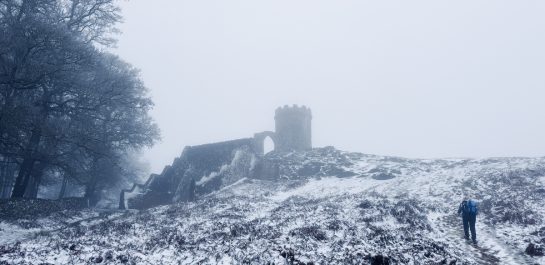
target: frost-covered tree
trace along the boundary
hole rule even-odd
[[[118,165],[128,150],[136,150],[144,146],[150,146],[158,136],[158,130],[147,113],[152,105],[137,70],[115,56],[109,54],[102,49],[115,43],[111,33],[115,32],[115,24],[120,21],[119,9],[113,0],[0,0],[0,156],[16,160],[18,164],[12,197],[35,197],[44,172],[59,172],[81,184],[86,186],[86,197],[93,198],[97,185],[109,178],[114,178],[119,176],[105,176],[100,169],[106,164]]]

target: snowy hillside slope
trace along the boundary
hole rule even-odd
[[[12,221],[2,221],[0,235],[0,264],[41,264],[123,263],[134,264],[439,264],[545,264],[543,249],[545,241],[545,158],[442,159],[438,160],[409,159],[344,152],[329,148],[319,148],[305,153],[268,154],[266,159],[282,162],[281,179],[271,180],[243,178],[193,202],[158,207],[143,211],[115,212],[97,215],[88,220],[49,229],[43,220],[30,232],[20,233],[19,241],[5,239],[6,229],[25,229]],[[455,215],[463,194],[469,192],[480,202],[480,214],[477,221],[478,246],[467,244],[462,234],[461,218]]]

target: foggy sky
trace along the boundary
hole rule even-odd
[[[375,154],[422,158],[443,157],[545,156],[545,1],[538,0],[530,1],[493,0],[485,1],[378,1],[312,0],[236,1],[135,0],[122,3],[125,23],[120,26],[122,32],[116,53],[142,71],[142,76],[156,105],[152,113],[162,131],[162,141],[146,153],[154,172],[158,172],[180,154],[184,146],[249,137],[255,132],[274,129],[274,111],[277,106],[296,104],[309,106],[313,113],[313,146],[333,145],[340,149]]]

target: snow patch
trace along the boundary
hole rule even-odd
[[[364,178],[352,177],[348,178],[326,177],[318,179],[310,179],[307,183],[300,187],[284,191],[280,191],[270,198],[274,201],[281,202],[293,196],[299,196],[309,198],[323,198],[325,197],[343,194],[351,194],[360,193],[375,187],[379,182],[383,182],[385,181],[380,181],[369,178]]]

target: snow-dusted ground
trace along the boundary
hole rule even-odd
[[[306,153],[296,153],[270,156],[272,160],[283,161],[283,176],[277,180],[241,179],[194,202],[164,206],[140,212],[115,212],[91,216],[90,220],[63,224],[54,221],[53,229],[46,225],[26,229],[13,222],[0,222],[0,263],[29,264],[50,263],[55,264],[112,263],[162,264],[296,264],[388,264],[453,264],[545,264],[544,257],[533,257],[524,253],[529,242],[545,245],[545,166],[545,158],[519,158],[418,160],[340,152],[329,147]],[[471,193],[480,203],[481,212],[477,224],[478,246],[470,245],[463,239],[461,221],[456,212],[463,194]]]

